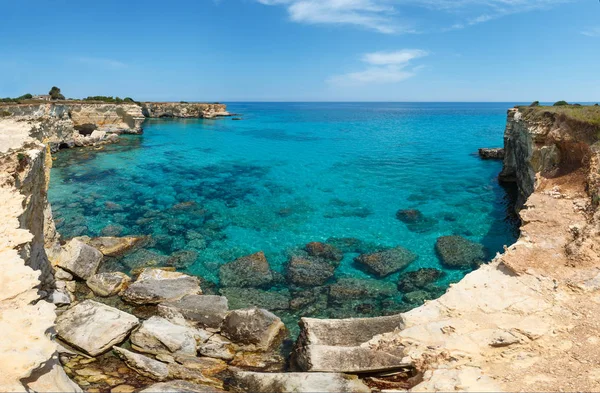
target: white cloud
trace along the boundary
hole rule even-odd
[[[75,61],[85,64],[104,68],[115,69],[125,68],[127,65],[122,62],[117,60],[104,58],[88,57],[76,57]]]
[[[408,7],[419,7],[434,13],[443,13],[449,16],[459,17],[461,21],[455,23],[448,29],[458,29],[488,21],[512,14],[548,8],[575,0],[255,0],[259,3],[270,6],[285,6],[290,18],[294,22],[313,24],[325,24],[352,25],[387,34],[400,33],[412,33],[417,32],[412,24],[405,19],[400,19],[404,14],[404,9]]]
[[[594,28],[589,28],[585,30],[581,31],[581,34],[591,37],[600,37],[600,27],[592,27]]]
[[[420,58],[429,54],[424,50],[407,49],[397,51],[368,53],[362,56],[362,61],[370,66],[365,69],[360,71],[348,73],[331,77],[328,81],[331,84],[342,86],[348,86],[366,84],[382,84],[397,83],[407,79],[415,75],[417,68],[407,69],[413,59]]]

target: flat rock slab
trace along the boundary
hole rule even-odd
[[[94,248],[77,239],[73,239],[65,245],[58,258],[55,264],[63,269],[82,279],[86,280],[96,273],[104,255],[101,252]]]
[[[337,373],[264,373],[240,371],[233,371],[232,384],[235,388],[244,391],[258,393],[281,393],[294,392],[299,393],[304,392],[308,393],[319,392],[349,392],[364,393],[371,392],[371,389],[355,376],[346,375]]]
[[[146,268],[140,274],[137,280],[132,284],[123,292],[122,296],[125,301],[135,304],[156,304],[167,301],[180,299],[186,295],[195,294],[201,294],[201,290],[198,278],[187,275],[182,273],[150,268]]]
[[[147,237],[110,237],[97,237],[87,240],[87,244],[97,249],[106,256],[119,256],[129,251],[147,241]]]
[[[303,371],[330,372],[350,372],[355,373],[391,370],[406,366],[402,359],[404,355],[403,347],[399,346],[383,348],[368,346],[368,341],[381,334],[404,328],[404,318],[400,315],[372,318],[333,319],[325,320],[307,318],[302,318],[300,324],[301,330],[293,356],[295,361]]]
[[[56,321],[56,329],[60,338],[70,344],[82,350],[92,356],[96,356],[108,350],[113,346],[118,344],[124,341],[131,330],[133,330],[139,323],[138,319],[132,315],[109,306],[90,300],[86,300],[61,314]]]
[[[130,368],[142,375],[155,380],[162,381],[168,378],[169,374],[168,366],[161,362],[140,354],[118,347],[113,347],[114,350],[118,357],[122,359],[126,364]]]
[[[153,316],[141,324],[131,335],[131,340],[133,348],[138,351],[153,354],[162,354],[160,353],[183,355],[195,356],[197,351],[197,341],[201,338],[196,329],[184,326],[176,325],[161,317]]]
[[[242,287],[260,287],[270,284],[273,280],[273,275],[267,260],[262,251],[257,253],[239,258],[234,261],[221,266],[219,274],[220,280],[222,286]]]
[[[213,295],[187,295],[178,300],[163,302],[158,307],[159,314],[170,320],[180,318],[192,322],[199,327],[217,330],[219,329],[229,310],[228,305],[228,301],[226,297]]]
[[[121,272],[108,272],[104,273],[98,273],[87,279],[86,284],[97,296],[106,297],[113,296],[119,293],[128,285],[131,280],[127,275]]]
[[[281,343],[287,332],[286,328],[280,318],[267,310],[254,308],[231,311],[226,317],[222,327],[222,334],[237,344],[254,347],[258,350],[267,350],[272,349]]]
[[[368,272],[380,277],[385,277],[403,269],[416,260],[418,256],[410,251],[402,247],[396,247],[394,248],[369,254],[362,254],[355,258],[355,263]]]
[[[166,382],[160,382],[147,387],[145,389],[138,391],[141,393],[202,393],[221,392],[225,392],[223,390],[208,386],[193,383],[188,381],[182,380],[174,380]]]

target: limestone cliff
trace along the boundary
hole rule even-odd
[[[226,109],[226,105],[216,103],[212,104],[206,103],[172,103],[166,102],[162,103],[154,102],[144,102],[142,105],[142,111],[146,117],[155,118],[169,117],[182,118],[213,118],[221,116],[230,116]]]

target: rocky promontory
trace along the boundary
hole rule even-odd
[[[230,116],[229,112],[227,112],[225,104],[215,103],[194,103],[182,102],[178,103],[170,102],[143,102],[141,105],[144,116],[151,118],[212,118],[226,116]]]

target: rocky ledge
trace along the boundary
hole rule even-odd
[[[69,377],[85,388],[119,392],[144,391],[203,391],[302,392],[315,391],[364,392],[386,389],[421,391],[591,391],[600,389],[599,323],[600,303],[600,198],[600,126],[560,112],[516,108],[509,110],[502,181],[516,181],[521,197],[521,237],[503,253],[470,274],[437,299],[403,314],[371,319],[324,320],[302,318],[300,334],[288,363],[285,342],[287,333],[279,317],[267,310],[256,308],[230,310],[226,297],[205,294],[199,279],[166,269],[146,268],[129,277],[119,272],[98,272],[104,257],[133,250],[145,239],[79,238],[60,245],[45,195],[50,161],[45,146],[36,141],[20,123],[10,135],[2,128],[0,196],[4,206],[0,241],[2,290],[0,300],[2,331],[9,335],[0,348],[0,388],[6,391],[80,391]],[[225,279],[268,282],[274,279],[259,253],[228,264],[222,273]],[[312,246],[308,249],[333,263],[321,269],[326,277],[337,259],[335,250]],[[475,246],[450,237],[437,245],[441,254],[452,248],[470,249]],[[301,272],[316,261],[298,261],[290,272],[291,277],[305,277]],[[378,267],[373,261],[398,259],[374,253],[357,262]],[[240,277],[235,273],[250,264],[255,275]],[[415,212],[402,211],[398,219],[419,220]],[[402,260],[412,257],[401,249],[393,253]]]
[[[221,117],[230,115],[226,109],[226,105],[217,103],[192,103],[182,102],[178,103],[170,102],[144,102],[142,105],[142,111],[145,116],[151,118],[210,118]]]

